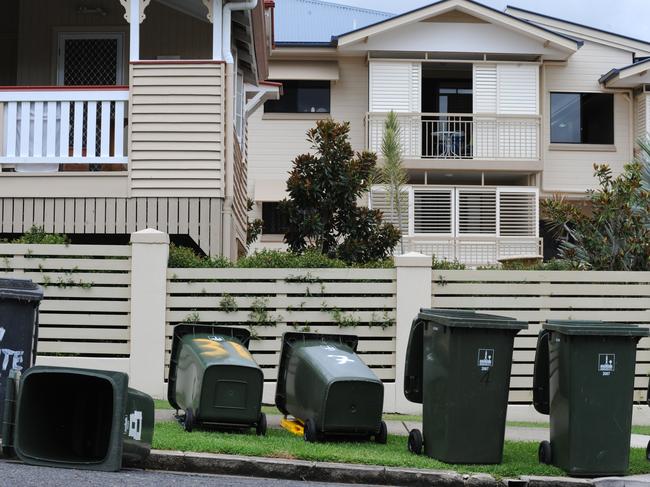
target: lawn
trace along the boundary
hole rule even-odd
[[[389,436],[387,445],[380,445],[372,442],[354,443],[343,442],[311,444],[283,430],[269,429],[266,437],[256,437],[253,430],[247,434],[238,434],[196,430],[187,434],[176,422],[160,422],[156,424],[153,447],[158,449],[218,453],[347,463],[359,463],[386,466],[443,470],[452,470],[462,473],[489,473],[497,478],[512,477],[520,475],[563,475],[562,471],[554,467],[539,464],[537,460],[537,443],[523,442],[506,442],[504,453],[504,462],[500,465],[449,465],[424,456],[413,455],[406,449],[406,437]],[[633,449],[631,455],[630,473],[650,473],[650,463],[645,458],[645,452],[640,449]]]

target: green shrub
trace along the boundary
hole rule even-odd
[[[191,248],[182,246],[178,246],[174,244],[170,244],[169,250],[168,267],[173,268],[217,268],[232,267],[232,263],[228,259],[221,257],[208,257],[199,255]]]
[[[438,270],[466,270],[466,265],[456,260],[452,261],[444,260],[438,260],[434,255],[432,258],[432,268]]]
[[[11,243],[20,244],[68,244],[68,236],[60,234],[46,233],[43,227],[33,226],[19,238],[13,240]]]
[[[242,258],[236,263],[236,267],[247,268],[342,268],[347,267],[346,263],[337,259],[330,258],[317,251],[306,251],[302,254],[296,254],[288,251],[266,250],[262,250]]]

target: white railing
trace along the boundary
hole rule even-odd
[[[424,238],[410,237],[405,237],[405,251],[418,252],[427,255],[435,256],[437,260],[456,261],[472,267],[495,265],[502,259],[517,257],[528,258],[539,257],[543,256],[543,239],[536,237],[488,237],[428,237]]]
[[[407,158],[506,160],[540,160],[540,117],[536,115],[507,115],[440,113],[397,113],[400,124],[403,156]],[[374,112],[366,114],[367,149],[380,153],[387,113]]]
[[[129,93],[128,87],[112,87],[72,87],[19,87],[0,90],[0,110],[2,117],[0,164],[11,165],[19,172],[56,172],[60,164],[85,165],[127,164],[128,160],[125,139]]]

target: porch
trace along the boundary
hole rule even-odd
[[[539,197],[537,188],[521,186],[464,186],[410,185],[403,189],[400,199],[401,219],[396,206],[386,187],[374,186],[370,195],[369,206],[382,211],[386,220],[401,228],[404,239],[404,252],[415,251],[434,256],[439,260],[457,261],[471,267],[496,264],[502,259],[512,257],[536,257],[542,255],[543,241],[539,236]]]

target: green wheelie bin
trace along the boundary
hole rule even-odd
[[[382,419],[384,385],[356,353],[359,338],[352,335],[342,335],[290,332],[284,334],[275,400],[277,408],[286,416],[291,415],[304,425],[304,440],[311,442],[325,440],[329,437],[354,437],[358,439],[373,439],[378,443],[387,443],[387,426]]]
[[[635,325],[592,321],[547,321],[539,334],[535,359],[533,389],[534,409],[543,414],[550,414],[550,441],[541,442],[539,448],[539,462],[554,465],[575,476],[600,476],[623,475],[628,471],[637,343],[642,337],[650,335],[650,330]]]
[[[266,415],[261,410],[264,377],[262,371],[247,349],[251,334],[247,329],[212,325],[178,325],[174,328],[168,384],[168,400],[174,409],[184,411],[176,417],[188,433],[196,426],[226,429],[244,429],[255,427],[257,435],[265,435],[267,427]]]
[[[423,433],[416,429],[411,430],[408,439],[408,450],[419,455],[423,448],[427,456],[449,463],[480,464],[496,464],[502,461],[514,337],[519,331],[528,327],[527,323],[501,316],[477,313],[473,311],[438,309],[422,309],[412,324],[405,363],[404,394],[409,401],[423,404]]]
[[[128,387],[128,374],[120,372],[45,366],[35,366],[23,373],[12,373],[8,383],[3,421],[3,451],[5,455],[14,454],[23,462],[34,465],[106,471],[117,471],[124,465],[134,465],[146,459],[150,452],[154,426],[154,401],[149,395]]]

